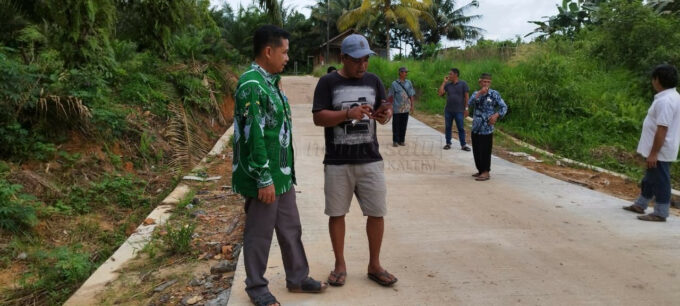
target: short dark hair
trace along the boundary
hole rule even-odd
[[[459,76],[460,74],[460,72],[458,68],[452,68],[450,71]]]
[[[673,88],[678,85],[678,73],[677,69],[673,66],[668,64],[662,64],[655,67],[652,73],[652,79],[657,79],[660,85],[665,89]]]
[[[490,80],[492,79],[492,75],[488,73],[483,73],[480,75],[480,79],[486,79]]]
[[[337,68],[333,66],[329,66],[327,70],[327,73],[330,73],[336,70],[337,70]]]
[[[278,47],[282,45],[282,39],[288,39],[290,36],[290,34],[284,30],[276,26],[272,25],[264,25],[257,29],[254,34],[253,41],[253,47],[254,57],[259,56],[262,51],[268,46],[274,47]]]

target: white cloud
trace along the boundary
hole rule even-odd
[[[485,29],[484,37],[488,39],[497,40],[513,39],[518,35],[522,37],[532,31],[536,26],[527,22],[530,21],[542,20],[544,16],[548,16],[557,14],[556,4],[562,1],[554,0],[480,0],[480,5],[478,9],[470,10],[469,14],[480,14],[484,16],[472,24]]]

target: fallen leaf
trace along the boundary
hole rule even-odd
[[[232,253],[233,247],[232,245],[227,245],[229,246],[222,246],[222,254],[226,255]]]
[[[152,218],[146,218],[143,223],[145,225],[150,225],[155,224],[155,220]]]

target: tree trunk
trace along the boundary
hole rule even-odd
[[[386,39],[386,56],[388,61],[390,61],[390,29],[389,22],[386,22],[386,26],[387,30],[386,29],[387,34]]]
[[[389,62],[390,60],[390,23],[391,21],[386,18],[385,20],[386,28],[386,57]],[[390,9],[391,5],[391,0],[385,0],[384,16],[387,16],[386,12]]]

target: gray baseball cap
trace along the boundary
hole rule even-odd
[[[368,55],[375,55],[376,53],[370,49],[369,44],[367,40],[364,36],[357,34],[351,34],[344,39],[341,45],[341,52],[353,58],[362,58]]]

